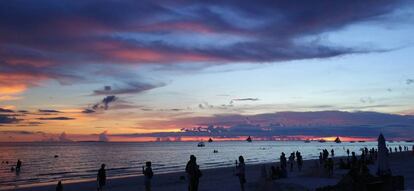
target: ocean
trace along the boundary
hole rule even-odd
[[[335,143],[331,142],[321,143],[317,142],[305,143],[301,141],[254,141],[250,143],[245,141],[226,141],[220,142],[205,143],[205,147],[197,147],[197,142],[156,142],[134,143],[108,142],[84,142],[62,143],[0,143],[0,184],[0,189],[32,184],[47,183],[55,183],[59,180],[68,181],[77,181],[85,179],[95,178],[97,171],[102,163],[106,164],[108,178],[136,175],[141,175],[141,168],[146,161],[152,161],[154,173],[183,172],[190,155],[195,155],[200,168],[204,169],[233,166],[238,156],[243,155],[247,165],[260,163],[277,162],[282,151],[287,155],[295,151],[300,151],[304,159],[316,159],[322,149],[335,150],[335,156],[346,156],[346,148],[359,154],[362,147],[372,148],[377,146],[376,142]],[[17,175],[9,169],[16,163],[18,158],[23,162],[21,172]],[[413,143],[399,142],[387,143],[393,148],[399,145],[412,147]],[[212,153],[216,149],[219,153]]]

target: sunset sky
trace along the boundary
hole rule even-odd
[[[392,138],[414,137],[414,2],[401,0],[353,1],[348,0],[294,1],[190,1],[109,1],[103,0],[69,1],[41,0],[35,1],[1,0],[0,5],[0,141],[19,141],[64,140],[114,140],[118,141],[151,140],[145,137],[215,136],[228,139],[251,135],[259,137],[274,136],[345,136],[368,137],[387,131]]]

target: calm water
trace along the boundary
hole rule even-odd
[[[346,149],[360,153],[359,149],[363,147],[376,147],[376,142],[354,143],[344,143],[338,144],[330,142],[323,143],[313,142],[309,143],[289,141],[280,142],[272,141],[258,141],[250,143],[244,141],[236,142],[220,142],[206,143],[205,147],[199,148],[195,142],[162,142],[140,143],[62,143],[0,143],[0,161],[9,161],[9,164],[0,164],[0,189],[3,187],[39,183],[55,182],[59,180],[77,180],[89,178],[95,178],[97,170],[102,162],[107,165],[107,173],[109,177],[136,175],[140,175],[140,170],[145,161],[149,160],[153,162],[154,173],[180,172],[184,170],[186,162],[191,154],[196,155],[198,163],[202,169],[231,166],[239,155],[243,155],[247,164],[252,164],[277,161],[281,152],[289,153],[298,150],[302,153],[304,159],[316,159],[321,149],[335,149],[335,156],[346,156]],[[23,162],[22,170],[18,176],[10,171],[11,165],[15,165],[16,160],[20,158]],[[395,142],[388,145],[393,146],[406,145],[411,147],[412,143]],[[220,152],[213,153],[214,149]],[[58,154],[58,158],[53,157]]]

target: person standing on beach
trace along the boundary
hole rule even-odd
[[[151,162],[149,161],[146,162],[146,166],[145,169],[143,165],[142,170],[142,171],[145,177],[144,181],[145,187],[145,191],[151,191],[151,180],[153,176],[153,172],[151,166]]]
[[[185,170],[188,176],[189,183],[188,188],[189,191],[197,191],[198,189],[199,179],[202,175],[201,171],[200,171],[199,167],[196,162],[196,157],[193,155],[191,155],[189,160],[186,166],[186,168]]]
[[[239,156],[239,161],[238,165],[236,160],[236,176],[240,177],[239,178],[240,183],[241,187],[241,191],[244,191],[245,190],[244,185],[246,183],[245,172],[245,164],[243,156]]]
[[[334,149],[331,149],[331,157],[334,157]]]
[[[18,159],[15,170],[16,170],[16,173],[19,173],[21,169],[22,163],[20,160],[21,159]]]
[[[281,168],[284,169],[286,169],[287,165],[287,160],[285,156],[285,154],[283,151],[280,157]]]
[[[292,173],[294,164],[295,157],[294,153],[291,153],[291,155],[289,157],[290,170]]]
[[[303,159],[300,152],[296,155],[298,156],[296,158],[297,162],[298,170],[301,171],[303,163]]]
[[[58,183],[56,187],[56,191],[63,191],[63,186],[61,182],[62,181],[58,181]]]
[[[97,189],[98,191],[102,191],[104,187],[106,184],[106,175],[105,164],[102,164],[101,167],[98,172],[97,177],[98,188]]]
[[[349,149],[348,148],[347,151],[346,150],[347,153],[348,158],[350,153]]]

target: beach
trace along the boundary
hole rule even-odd
[[[335,169],[333,177],[319,176],[316,169],[317,160],[305,160],[303,168],[299,173],[296,168],[293,172],[288,172],[288,178],[270,181],[263,181],[261,178],[261,169],[264,164],[268,169],[277,163],[268,163],[251,165],[247,164],[246,169],[246,190],[260,190],[264,188],[282,190],[313,190],[322,186],[335,185],[348,170],[343,170]],[[200,180],[199,191],[219,191],[240,190],[239,182],[236,176],[234,176],[234,167],[225,167],[223,168],[207,169],[203,171],[203,175]],[[405,177],[405,189],[414,189],[414,156],[412,151],[393,153],[389,158],[391,169],[394,175],[401,175]],[[152,189],[163,191],[182,191],[187,189],[187,182],[184,180],[180,180],[180,176],[185,176],[185,172],[178,172],[176,173],[156,174],[152,181]],[[128,177],[109,179],[105,190],[112,191],[127,191],[144,190],[144,183],[143,176],[132,176]],[[73,191],[96,190],[96,181],[91,180],[89,181],[67,183],[63,182],[65,191]],[[56,184],[50,185],[33,186],[22,188],[15,188],[9,190],[24,191],[32,191],[30,190],[43,191],[54,190]],[[370,173],[374,174],[376,170],[376,165],[369,165]],[[335,158],[337,161],[340,157]]]

